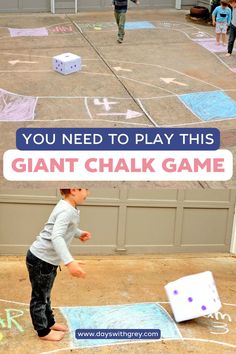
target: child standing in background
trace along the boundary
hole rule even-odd
[[[71,189],[59,189],[63,198],[56,205],[43,229],[39,234],[27,253],[26,262],[32,289],[30,307],[30,312],[32,321],[34,328],[37,332],[40,339],[52,341],[58,341],[63,338],[68,329],[65,325],[56,323],[51,306],[51,292],[55,278],[57,273],[57,269],[61,262],[65,264],[70,274],[75,277],[84,278],[86,274],[84,270],[80,267],[81,262],[75,261],[68,248],[71,242],[74,237],[78,238],[83,242],[89,240],[91,236],[90,232],[79,230],[79,224],[80,218],[77,206],[83,203],[86,199],[88,194],[87,189],[79,188]]]
[[[231,18],[231,11],[229,7],[228,6],[228,1],[224,0],[221,0],[220,3],[221,5],[216,7],[213,12],[212,15],[212,20],[213,26],[216,26],[216,42],[218,46],[220,43],[220,38],[222,34],[222,41],[223,45],[226,45],[226,37],[227,29],[230,24]]]
[[[118,43],[122,43],[124,38],[125,32],[124,28],[125,28],[126,17],[126,13],[128,8],[128,0],[113,0],[112,2],[114,9],[114,14],[118,28],[118,34],[117,41]],[[138,5],[139,4],[139,0],[130,0],[133,2],[137,4]]]

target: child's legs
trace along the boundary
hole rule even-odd
[[[220,42],[220,38],[221,34],[220,33],[216,33],[216,41],[218,45]]]
[[[117,25],[119,28],[119,14],[121,13],[119,13],[115,11],[114,10],[114,14]]]
[[[226,38],[227,28],[227,23],[225,23],[227,22],[223,23],[221,28],[222,38],[222,42],[225,46],[226,42]]]
[[[55,268],[49,276],[48,279],[48,290],[46,294],[46,315],[48,322],[49,327],[53,326],[55,324],[54,315],[51,306],[51,292],[54,282],[57,272],[56,274],[56,269]]]
[[[227,37],[225,33],[222,33],[222,42],[225,46],[226,45],[227,39]]]
[[[218,22],[216,22],[216,41],[218,45],[220,43],[221,29],[221,24]]]
[[[124,30],[126,18],[126,13],[124,12],[115,12],[116,24],[117,22],[118,30],[118,38],[123,40],[123,39],[125,32]]]
[[[232,22],[230,26],[230,31],[228,45],[228,53],[230,53],[231,54],[233,50],[234,43],[236,36],[236,27],[232,25]]]
[[[50,331],[50,327],[54,325],[55,322],[51,308],[50,299],[51,290],[56,276],[56,271],[57,267],[40,260],[36,257],[30,252],[28,252],[26,262],[28,270],[32,288],[31,300],[30,305],[30,312],[34,328],[38,333],[40,337],[46,336]]]
[[[121,12],[120,14],[119,23],[119,28],[118,37],[122,39],[123,39],[123,38],[125,34],[125,32],[124,27],[125,29],[126,14],[125,12]]]

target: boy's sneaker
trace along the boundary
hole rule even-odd
[[[123,39],[121,38],[117,38],[117,42],[120,43],[124,42],[123,41]]]

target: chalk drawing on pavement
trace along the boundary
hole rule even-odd
[[[116,27],[116,23],[114,22],[106,22],[92,23],[82,23],[78,22],[80,23],[76,23],[81,29],[92,30],[98,30],[115,29]]]
[[[35,115],[35,111],[38,100],[49,99],[56,100],[61,100],[65,101],[67,98],[69,102],[73,99],[80,107],[82,111],[85,109],[86,114],[90,118],[104,116],[108,119],[122,117],[126,120],[134,119],[143,116],[143,113],[130,109],[129,106],[131,99],[126,99],[118,98],[114,100],[114,98],[98,97],[90,97],[92,98],[77,96],[72,97],[62,96],[49,96],[43,97],[37,96],[24,96],[9,92],[3,89],[0,89],[0,121],[22,121],[33,120]],[[121,101],[123,106],[126,101],[127,108],[121,109],[122,110],[111,111],[114,105],[121,104]],[[139,122],[134,123],[139,125]]]
[[[59,23],[51,25],[46,27],[32,28],[16,28],[4,27],[0,27],[0,34],[3,33],[3,36],[0,37],[0,39],[4,38],[9,36],[13,38],[16,37],[45,37],[49,36],[49,34],[53,35],[54,34],[72,34],[77,32],[70,22],[62,22],[64,23]]]
[[[69,308],[67,307],[59,308],[66,319],[72,334],[71,339],[74,346],[82,348],[89,347],[100,346],[110,344],[116,344],[121,342],[130,342],[130,340],[102,339],[86,339],[76,340],[74,334],[76,329],[83,329],[87,328],[96,329],[130,329],[128,328],[141,329],[155,328],[161,330],[161,338],[181,339],[182,336],[177,326],[166,310],[160,305],[156,303],[142,303],[138,304],[97,306],[86,306]]]
[[[8,29],[11,37],[20,37],[25,36],[23,37],[30,36],[48,36],[48,30],[44,27],[40,27],[42,28],[22,28],[24,29],[10,28]]]
[[[115,22],[108,22],[92,23],[94,24],[88,23],[82,23],[80,22],[76,24],[82,28],[82,29],[93,30],[100,30],[113,29],[115,30],[117,25],[116,24]],[[156,29],[156,27],[152,22],[146,21],[134,21],[130,22],[126,22],[125,24],[125,28],[126,30],[141,29]]]
[[[5,334],[6,333],[5,331],[7,330],[10,331],[12,330],[16,332],[23,333],[24,331],[24,329],[21,323],[20,318],[24,315],[24,311],[19,309],[10,308],[9,308],[4,309],[0,314],[0,343],[4,338],[5,340],[3,332],[1,332],[1,329],[3,329]]]
[[[210,92],[204,92],[185,94],[178,96],[181,102],[194,114],[202,120],[207,121],[221,119],[236,118],[236,102],[231,98],[221,91],[212,91]]]
[[[141,29],[154,29],[157,27],[154,24],[148,21],[135,21],[131,22],[126,22],[125,24],[125,28],[126,30]]]
[[[66,33],[70,33],[74,32],[74,30],[72,26],[73,25],[68,25],[64,24],[66,25],[56,25],[52,27],[50,27],[48,31],[55,34],[55,33],[57,34]]]
[[[193,39],[193,41],[197,43],[211,52],[218,53],[222,52],[226,52],[226,46],[220,43],[221,44],[217,45],[215,38],[202,38],[200,39]]]
[[[222,108],[219,113],[212,107],[208,115],[202,112],[201,105],[198,101],[197,95],[201,88],[197,87],[194,94],[188,93],[183,89],[180,93],[180,89],[190,86],[189,79],[204,83],[212,87],[205,87],[203,91],[216,90],[222,90],[220,87],[195,77],[190,76],[185,73],[164,66],[144,63],[134,63],[130,62],[132,68],[114,67],[120,71],[125,71],[129,74],[125,76],[119,76],[120,79],[129,80],[131,84],[136,82],[140,85],[150,86],[150,90],[155,89],[163,91],[168,93],[172,93],[175,98],[178,105],[182,104],[184,112],[186,112],[185,107],[199,119],[201,124],[205,122],[216,120],[220,121],[228,119],[235,119],[235,102],[225,92],[223,103],[227,103],[227,107]],[[150,25],[157,29],[166,29],[175,30],[186,34],[189,39],[196,43],[209,43],[214,45],[215,39],[207,37],[210,35],[200,31],[194,26],[179,23],[161,22],[156,25],[148,21],[136,21],[134,22],[127,22],[131,29],[137,28]],[[129,119],[137,118],[143,114],[134,111],[135,115],[129,108],[121,111],[114,111],[110,110],[106,112],[99,112],[99,107],[105,106],[104,101],[103,103],[97,99],[94,103],[98,109],[91,109],[85,103],[86,112],[90,119],[97,118],[95,119],[105,118],[102,120],[111,122],[114,115],[116,120],[120,122],[122,118]],[[158,68],[172,72],[167,75],[164,71],[163,77],[160,76],[160,83],[146,82],[132,78],[132,74],[134,74],[133,65],[143,65]],[[70,23],[53,24],[47,27],[50,33],[68,33],[73,29]],[[159,119],[159,110],[154,111],[155,116],[152,118],[152,108],[150,115],[148,112],[148,106],[144,107],[144,101],[140,97],[135,99],[138,101],[143,113],[150,118],[148,120],[154,122]],[[6,98],[4,102],[0,101],[0,120],[27,120],[34,119],[34,117],[24,119],[20,118],[5,117],[5,114]],[[27,61],[11,60],[7,62],[12,66],[16,66],[16,64],[27,63]],[[82,71],[80,74],[87,75],[107,75],[107,73],[98,73]],[[192,122],[193,118],[191,115],[187,124],[199,124],[196,121]],[[37,71],[16,70],[17,73],[32,72]],[[105,27],[109,24],[102,23],[96,26]],[[232,72],[236,72],[236,68],[230,68],[225,64]],[[12,70],[1,70],[1,72],[15,72]],[[206,92],[203,92],[206,102],[208,101]],[[94,98],[95,97],[87,97],[87,102]],[[180,75],[189,81],[180,79]],[[155,123],[155,125],[160,125],[159,121]],[[37,96],[33,98],[37,101]],[[89,26],[95,26],[90,23]],[[110,63],[115,60],[109,60]],[[191,95],[195,95],[194,99]],[[148,96],[143,99],[148,99]],[[75,99],[78,97],[72,97]],[[180,87],[178,91],[178,86]]]
[[[0,89],[0,121],[17,121],[34,120],[34,115],[35,109],[37,102],[37,97],[26,96],[20,95],[15,94],[2,89]]]
[[[107,306],[91,306],[69,307],[61,307],[54,306],[55,310],[59,310],[68,322],[73,321],[76,329],[82,328],[82,325],[77,323],[81,320],[86,321],[84,328],[89,324],[93,326],[95,321],[99,325],[99,330],[105,319],[109,329],[117,325],[118,321],[123,323],[121,329],[130,326],[131,322],[136,325],[132,328],[141,329],[145,327],[137,326],[137,320],[141,319],[142,323],[148,323],[146,328],[150,328],[150,324],[160,326],[164,325],[170,328],[170,333],[176,337],[165,337],[164,341],[176,341],[197,343],[213,344],[225,348],[232,348],[232,352],[236,349],[236,345],[233,334],[235,330],[235,312],[236,304],[230,303],[222,303],[225,311],[215,313],[215,314],[204,316],[195,320],[194,333],[194,337],[185,337],[183,334],[184,330],[183,326],[180,333],[178,326],[163,307],[170,303],[168,302],[152,302],[148,303],[115,305]],[[25,339],[28,334],[28,328],[31,328],[30,317],[27,322],[22,322],[24,313],[28,310],[29,304],[10,300],[0,299],[0,303],[14,304],[5,307],[5,315],[1,311],[0,322],[0,342],[1,340],[1,329],[5,326],[10,327],[5,329],[23,334]],[[42,352],[40,354],[48,354],[64,352],[70,353],[72,350],[76,352],[81,350],[81,346],[75,346],[72,340],[72,343],[65,343],[65,347]],[[134,321],[125,322],[122,317],[120,320],[118,316],[127,316],[127,311],[124,309],[131,305],[133,310],[129,312],[132,316],[135,316]],[[199,338],[199,330],[208,329],[203,338]],[[150,311],[159,313],[157,317],[151,315],[151,322],[149,322]],[[128,344],[132,342],[119,341],[112,345],[124,344]],[[71,331],[71,336],[75,336],[74,328],[70,327]],[[224,340],[213,339],[220,335]],[[108,311],[95,311],[100,308],[103,308]],[[20,305],[21,308],[15,310],[15,305]],[[184,326],[188,329],[188,322],[184,322]],[[190,328],[193,328],[193,321],[190,321]],[[68,309],[67,314],[63,314],[65,309]],[[109,339],[106,345],[112,344]],[[23,306],[28,308],[22,311]],[[87,307],[91,311],[86,312]],[[166,321],[163,323],[160,317]],[[165,332],[165,336],[169,331],[169,329]],[[173,328],[172,323],[177,326]],[[3,349],[5,348],[2,340]],[[120,312],[117,310],[120,306]],[[79,311],[83,308],[83,312]],[[114,311],[114,319],[112,314]],[[232,334],[229,336],[229,331]],[[93,313],[94,318],[91,317]]]

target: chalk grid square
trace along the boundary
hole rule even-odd
[[[157,27],[150,22],[148,21],[137,21],[135,22],[126,22],[125,27],[126,30],[141,29],[153,29]]]
[[[215,38],[203,38],[199,39],[194,39],[194,41],[203,47],[211,52],[216,53],[227,52],[227,47],[220,43],[221,44],[217,45]]]
[[[202,120],[205,121],[224,119],[236,118],[236,102],[222,91],[212,91],[208,92],[193,93],[180,95],[178,97],[183,104],[195,115]]]
[[[75,337],[75,331],[78,329],[146,329],[161,329],[161,339],[169,338],[176,339],[182,339],[182,336],[177,326],[166,310],[158,304],[154,303],[140,303],[142,304],[137,304],[102,306],[62,307],[60,310],[66,319],[71,332],[72,346],[81,348],[123,343],[126,342],[134,342],[134,340],[98,339],[85,339],[77,340]]]
[[[44,36],[48,36],[48,30],[44,27],[40,27],[42,28],[24,28],[20,29],[14,28],[8,28],[11,37],[15,37],[32,36],[40,36],[40,37]]]
[[[34,120],[35,110],[38,98],[29,96],[18,95],[7,91],[0,88],[0,121],[19,121]]]

